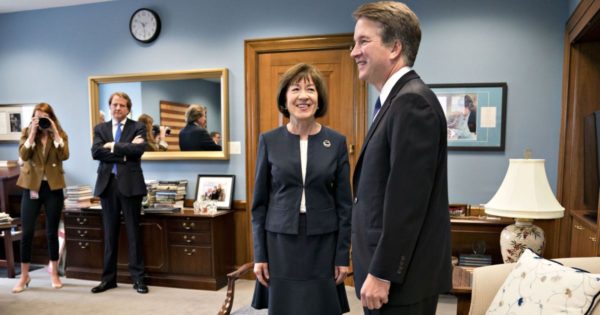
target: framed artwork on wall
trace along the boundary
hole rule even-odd
[[[449,150],[503,151],[505,143],[507,83],[464,83],[462,84],[429,84],[430,87],[436,95],[443,109],[447,122],[447,137]]]
[[[200,174],[198,177],[196,191],[196,197],[195,201],[202,202],[208,201],[215,202],[218,210],[232,209],[235,175],[204,175]]]
[[[22,130],[26,128],[30,123],[34,108],[36,104],[30,103],[24,104],[0,104],[0,142],[7,141],[12,141],[19,142]]]

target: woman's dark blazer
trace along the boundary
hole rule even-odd
[[[259,147],[257,156],[256,173],[252,209],[252,220],[255,262],[268,262],[268,253],[266,247],[266,231],[287,234],[298,234],[299,212],[303,188],[305,189],[306,207],[307,235],[318,235],[337,231],[338,237],[335,259],[335,266],[349,266],[350,227],[352,203],[349,176],[349,164],[345,136],[323,126],[319,133],[308,138],[306,185],[303,184],[301,169],[299,136],[290,133],[284,125],[261,135],[259,139]]]

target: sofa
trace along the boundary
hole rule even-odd
[[[512,263],[508,264],[503,264],[481,267],[473,269],[472,284],[472,290],[471,303],[469,315],[478,315],[485,314],[508,275],[512,272],[517,263]],[[600,257],[585,257],[581,258],[572,258],[552,259],[565,266],[573,267],[585,270],[593,274],[600,274]],[[598,301],[595,308],[589,314],[596,315],[600,315],[600,307]]]

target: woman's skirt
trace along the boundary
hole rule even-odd
[[[252,305],[256,309],[268,308],[269,314],[276,315],[320,315],[335,315],[349,312],[349,307],[344,284],[336,285],[334,275],[334,265],[337,241],[337,232],[320,235],[306,236],[306,215],[300,214],[299,235],[282,234],[267,232],[267,248],[270,278],[268,288],[256,281]]]

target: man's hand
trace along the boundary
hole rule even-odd
[[[138,136],[135,137],[132,141],[132,143],[137,144],[139,144],[144,143],[144,139],[142,137],[138,135]]]
[[[370,310],[379,309],[388,302],[388,299],[390,284],[389,282],[383,281],[375,277],[370,274],[368,274],[366,279],[361,289],[361,302],[363,307],[366,307]]]
[[[349,271],[349,267],[347,266],[335,266],[335,276],[336,284],[341,284],[345,279]]]
[[[254,266],[254,274],[256,275],[257,279],[260,283],[266,287],[269,287],[268,282],[270,277],[269,274],[268,267],[268,263],[255,263]]]
[[[108,142],[104,144],[103,147],[104,148],[108,149],[112,151],[113,145],[114,147],[114,142]]]

